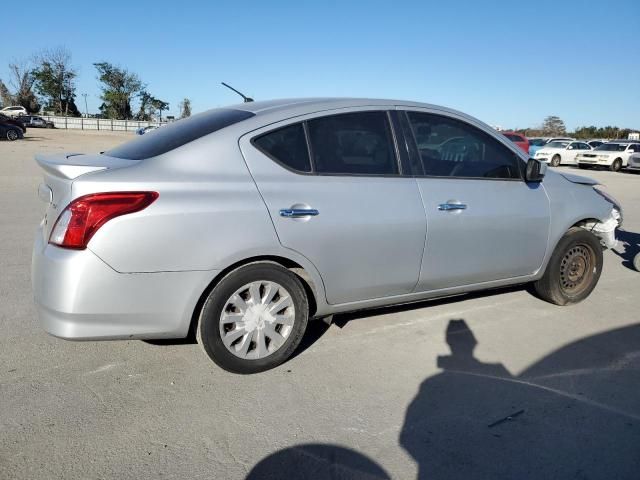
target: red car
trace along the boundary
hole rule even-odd
[[[523,135],[515,132],[500,132],[519,147],[528,155],[529,151],[529,142],[527,138]]]

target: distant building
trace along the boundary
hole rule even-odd
[[[638,132],[632,132],[628,134],[628,139],[631,140],[640,140],[640,133]]]

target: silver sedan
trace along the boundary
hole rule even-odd
[[[620,205],[590,179],[563,172],[546,171],[546,165],[526,157],[515,145],[480,121],[454,110],[415,102],[361,99],[305,99],[247,103],[210,111],[174,123],[98,155],[64,154],[36,157],[45,177],[38,194],[48,207],[35,237],[32,278],[41,324],[50,334],[72,340],[177,338],[187,336],[193,328],[206,353],[220,366],[232,372],[251,373],[271,368],[285,361],[300,343],[309,319],[329,317],[337,313],[531,282],[540,297],[560,306],[584,300],[595,287],[602,270],[602,249],[615,244],[614,232],[622,217]]]

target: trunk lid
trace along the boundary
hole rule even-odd
[[[44,175],[43,183],[38,187],[38,195],[47,205],[42,225],[44,238],[46,244],[51,231],[59,215],[73,199],[72,187],[75,180],[82,175],[102,171],[132,166],[140,162],[106,156],[99,154],[62,153],[51,155],[36,155],[35,159],[39,166],[43,169]]]

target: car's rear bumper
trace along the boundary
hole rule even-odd
[[[122,274],[115,271],[89,250],[69,250],[46,244],[40,228],[36,235],[32,259],[32,284],[40,322],[43,328],[52,335],[71,340],[114,339],[143,339],[178,338],[187,336],[193,312],[200,296],[216,273],[212,271],[167,272]]]

